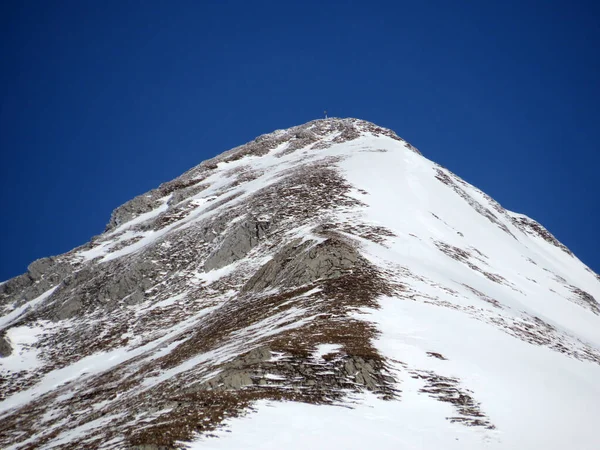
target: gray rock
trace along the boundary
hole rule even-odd
[[[354,377],[356,383],[363,385],[370,390],[376,390],[378,386],[378,383],[375,377],[376,371],[373,363],[366,361],[360,357],[351,357],[344,363],[344,370],[349,377]],[[387,378],[393,381],[393,378],[389,377]]]
[[[8,340],[5,335],[0,335],[0,357],[4,357],[9,356],[12,352],[12,348],[9,341]]]
[[[134,260],[125,262],[115,261],[82,269],[66,278],[52,296],[52,301],[47,301],[44,306],[40,308],[40,314],[45,315],[51,320],[59,321],[83,315],[100,306],[108,313],[122,306],[137,304],[145,300],[145,291],[154,285],[159,270],[156,264],[152,262],[151,258],[138,258]]]
[[[242,292],[259,291],[268,287],[279,286],[287,288],[308,284],[319,279],[331,279],[340,277],[345,272],[356,266],[361,259],[355,248],[338,238],[331,237],[319,244],[309,241],[302,242],[297,240],[286,246],[269,261],[258,270],[243,287]]]
[[[209,256],[204,265],[204,269],[207,271],[224,267],[246,256],[250,250],[256,246],[267,234],[271,225],[270,222],[257,220],[252,218],[245,221],[240,224],[235,226],[226,234],[218,248]]]
[[[189,392],[195,392],[208,389],[212,390],[217,389],[222,390],[237,389],[254,384],[251,376],[261,371],[257,366],[261,363],[267,361],[271,358],[271,350],[267,347],[259,347],[223,365],[220,373],[208,380],[200,384],[191,387],[186,390]],[[257,384],[261,384],[260,380],[257,380]],[[262,384],[265,384],[264,379]]]
[[[28,271],[33,280],[37,280],[41,279],[43,275],[47,273],[55,265],[55,261],[53,257],[49,257],[45,258],[41,258],[31,263],[28,267]]]
[[[0,286],[0,304],[5,305],[11,303],[18,303],[18,299],[22,299],[26,296],[26,292],[31,288],[35,281],[33,279],[28,273],[10,279]]]
[[[58,257],[49,257],[36,260],[29,265],[27,273],[14,278],[1,285],[0,286],[0,305],[14,304],[17,307],[25,303],[38,297],[49,289],[57,285],[74,270],[70,263]]]
[[[81,297],[73,296],[59,303],[57,301],[52,318],[59,321],[69,319],[76,316],[79,311],[81,311],[83,307],[83,303]]]
[[[158,197],[154,190],[149,193],[138,196],[117,208],[112,213],[109,222],[106,227],[105,231],[109,231],[144,213],[149,212],[160,205],[157,201]]]
[[[252,380],[249,375],[246,371],[232,371],[222,376],[220,380],[220,384],[226,389],[238,389],[245,386],[252,384]]]
[[[198,184],[181,190],[175,191],[172,196],[168,203],[169,206],[176,205],[182,201],[197,194],[203,190],[206,189],[206,185]]]
[[[271,350],[267,347],[260,347],[255,349],[254,349],[235,360],[233,364],[240,363],[243,365],[249,365],[257,363],[266,361],[270,359],[272,355]]]

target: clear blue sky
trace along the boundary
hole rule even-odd
[[[283,2],[239,1],[4,1],[0,6],[0,207],[0,281],[23,272],[33,259],[68,251],[103,230],[114,207],[174,177],[207,158],[273,130],[296,125],[320,117],[324,108],[337,117],[359,117],[393,129],[436,161],[491,195],[507,208],[529,215],[542,223],[595,271],[600,271],[599,217],[600,41],[600,2],[556,1],[321,1]]]

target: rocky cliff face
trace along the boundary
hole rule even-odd
[[[322,405],[340,404],[367,392],[400,408],[410,407],[411,392],[431,403],[432,417],[442,414],[449,425],[448,443],[459,430],[475,430],[469,439],[503,445],[498,432],[519,436],[508,416],[489,395],[489,390],[508,390],[505,379],[485,385],[467,376],[475,364],[480,378],[493,369],[478,350],[468,349],[467,340],[478,339],[493,352],[493,339],[508,340],[496,359],[536,365],[527,352],[552,357],[539,364],[551,370],[579,371],[589,378],[600,374],[600,281],[538,222],[510,211],[445,169],[430,162],[392,131],[355,119],[325,119],[265,135],[210,160],[115,209],[104,233],[71,252],[31,263],[27,273],[0,285],[0,445],[4,448],[116,448],[161,449],[182,447],[219,431],[232,418],[247,414],[259,401],[291,401]],[[414,317],[414,326],[429,308],[455,324],[452,346],[443,335],[414,337],[405,317]],[[396,329],[377,317],[403,307]],[[590,401],[600,399],[597,383],[588,393]],[[575,389],[550,380],[547,389]],[[477,336],[466,335],[468,327],[486,330]],[[513,344],[524,351],[515,357]]]

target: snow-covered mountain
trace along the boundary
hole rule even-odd
[[[104,233],[66,254],[33,262],[25,274],[0,284],[0,447],[7,449],[59,448],[68,449],[279,449],[283,448],[398,449],[599,449],[600,437],[596,429],[600,413],[600,279],[541,225],[524,215],[507,211],[489,196],[428,159],[393,132],[358,119],[324,119],[268,134],[208,161],[116,209]]]

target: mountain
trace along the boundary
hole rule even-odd
[[[282,448],[401,449],[597,449],[600,438],[595,428],[600,412],[600,279],[539,223],[524,215],[510,212],[484,193],[425,157],[414,147],[389,130],[358,119],[324,119],[267,134],[198,165],[181,176],[116,208],[103,234],[65,254],[32,262],[27,273],[0,284],[0,447],[7,449],[59,448],[64,449],[278,449]]]

